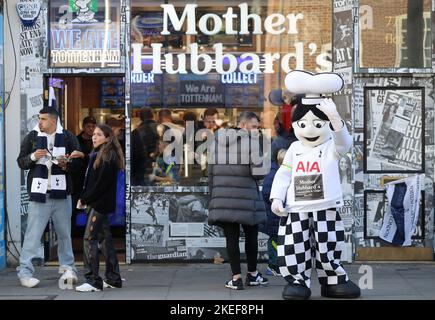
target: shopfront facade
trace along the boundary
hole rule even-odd
[[[241,111],[254,111],[261,119],[263,129],[275,137],[274,120],[281,107],[269,94],[282,88],[284,101],[289,98],[284,85],[285,75],[291,70],[302,69],[316,73],[334,71],[342,75],[346,85],[334,98],[341,114],[354,138],[353,149],[339,161],[345,206],[340,209],[345,228],[344,261],[371,260],[433,260],[434,242],[433,238],[434,124],[433,72],[435,67],[434,49],[434,4],[427,0],[417,2],[414,6],[405,1],[358,1],[292,1],[272,0],[250,1],[148,1],[144,0],[88,1],[91,14],[83,15],[74,1],[52,0],[43,2],[36,21],[28,27],[18,20],[20,40],[16,43],[20,69],[20,94],[14,104],[20,113],[9,116],[10,121],[19,119],[20,133],[13,137],[13,128],[7,128],[6,136],[18,143],[33,126],[44,97],[50,86],[54,86],[66,128],[79,135],[83,116],[92,115],[102,122],[109,117],[122,117],[125,129],[126,178],[125,223],[120,225],[126,262],[172,261],[211,261],[226,258],[225,239],[221,228],[208,225],[208,185],[205,161],[178,164],[176,180],[158,182],[147,175],[143,181],[134,179],[136,163],[132,135],[139,124],[141,107],[151,107],[156,120],[160,110],[170,111],[174,124],[186,128],[185,120],[191,120],[195,129],[206,127],[208,110],[215,110],[214,119],[221,126],[234,126]],[[411,248],[389,247],[378,238],[386,206],[384,183],[398,178],[418,175],[424,176],[420,216]],[[21,185],[7,183],[9,215],[15,215],[15,226],[24,233],[28,202],[23,174],[15,169],[13,175],[21,177]],[[409,102],[407,130],[391,135],[394,120],[393,101],[401,99]],[[41,255],[46,261],[56,242],[48,230],[48,242],[41,245]],[[259,234],[259,258],[267,258],[267,235]],[[13,166],[17,155],[7,149],[7,166]],[[23,236],[12,232],[7,239],[19,245]],[[184,143],[181,157],[186,160],[192,152]],[[406,23],[417,18],[420,24]],[[235,65],[234,73],[224,73]],[[198,147],[197,140],[188,146]]]

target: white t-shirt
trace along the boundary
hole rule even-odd
[[[320,145],[315,147],[309,147],[305,146],[299,141],[292,143],[286,154],[282,165],[275,175],[271,190],[270,199],[279,199],[286,203],[285,207],[287,212],[311,212],[341,207],[343,204],[342,192],[338,167],[338,163],[340,156],[348,151],[352,143],[352,139],[347,130],[346,125],[340,131],[332,131],[332,138]]]

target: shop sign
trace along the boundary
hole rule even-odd
[[[234,72],[236,73],[226,74],[222,74],[221,77],[221,82],[225,84],[256,84],[257,82],[257,74],[253,73],[248,73]]]
[[[115,67],[119,67],[121,62],[120,25],[120,0],[115,0],[105,1],[105,6],[98,6],[98,0],[52,0],[50,3],[50,61],[52,67],[98,68]]]
[[[181,77],[180,86],[180,99],[181,105],[189,106],[192,107],[196,106],[201,107],[208,106],[222,106],[225,102],[225,92],[224,87],[219,81],[217,76],[213,75],[209,75],[206,79],[190,80],[192,79],[185,79],[185,76]]]
[[[287,73],[291,71],[290,62],[295,61],[296,69],[304,69],[304,54],[305,46],[303,42],[298,41],[294,43],[295,51],[284,54],[278,53],[266,53],[261,56],[255,53],[243,53],[238,57],[230,53],[224,53],[223,43],[214,43],[213,48],[214,52],[210,54],[201,52],[198,43],[190,43],[187,47],[186,53],[164,53],[163,44],[156,42],[150,44],[152,51],[152,73],[157,74],[167,73],[172,74],[184,74],[191,73],[199,75],[204,75],[214,72],[221,74],[232,74],[236,72],[260,74],[260,73],[271,74],[280,68]],[[160,4],[163,11],[163,25],[160,34],[164,36],[169,36],[184,29],[186,35],[194,35],[203,34],[210,36],[219,34],[225,25],[225,35],[260,35],[269,34],[274,36],[283,34],[298,35],[300,26],[304,21],[304,14],[298,12],[286,14],[272,13],[263,20],[261,16],[255,13],[250,13],[248,3],[242,3],[238,5],[240,13],[236,15],[234,8],[228,7],[226,13],[220,15],[213,13],[207,13],[201,16],[197,23],[197,4],[186,4],[182,12],[177,12],[173,4]],[[133,62],[132,73],[142,73],[142,61],[144,57],[142,53],[143,43],[132,43]],[[316,71],[330,71],[332,68],[330,52],[322,52],[317,55],[315,60],[318,67]],[[312,56],[317,49],[317,44],[309,42],[308,47]],[[234,30],[233,25],[234,19],[238,19],[241,23],[238,29]],[[253,22],[253,31],[249,30],[248,22],[251,18]],[[177,60],[177,65],[173,62]]]
[[[155,75],[151,73],[132,73],[131,76],[131,83],[133,84],[150,83],[154,83],[154,77]]]
[[[16,5],[17,9],[17,12],[24,26],[30,26],[34,24],[36,20],[39,15],[41,7],[41,1],[22,0]]]

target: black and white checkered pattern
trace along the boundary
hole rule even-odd
[[[291,213],[286,217],[281,218],[278,233],[278,263],[280,266],[280,271],[283,276],[288,282],[301,284],[310,287],[310,280],[312,265],[312,258],[315,257],[316,261],[316,269],[320,284],[325,285],[341,284],[348,281],[348,277],[340,261],[341,254],[344,241],[344,227],[338,212],[334,209],[315,212]]]

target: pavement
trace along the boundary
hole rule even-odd
[[[125,281],[122,289],[106,289],[102,292],[86,293],[80,293],[67,289],[61,289],[58,284],[57,266],[50,266],[36,267],[35,275],[41,282],[37,287],[29,289],[20,286],[16,273],[14,268],[8,268],[0,272],[0,300],[87,300],[91,299],[100,300],[271,300],[282,300],[281,295],[285,282],[281,277],[268,276],[269,282],[268,286],[254,287],[245,287],[245,290],[237,291],[224,288],[224,282],[230,278],[230,267],[228,263],[218,265],[210,263],[189,264],[171,263],[162,264],[134,264],[121,266],[121,273]],[[353,281],[361,286],[362,292],[361,300],[435,300],[435,262],[423,263],[366,263],[345,264],[345,268]],[[312,300],[325,299],[320,296],[320,288],[314,271],[312,278]],[[84,268],[79,266],[79,285],[83,282]],[[259,264],[259,270],[264,274],[266,264]],[[242,268],[243,278],[246,274],[246,267]],[[100,274],[105,274],[103,269]]]

